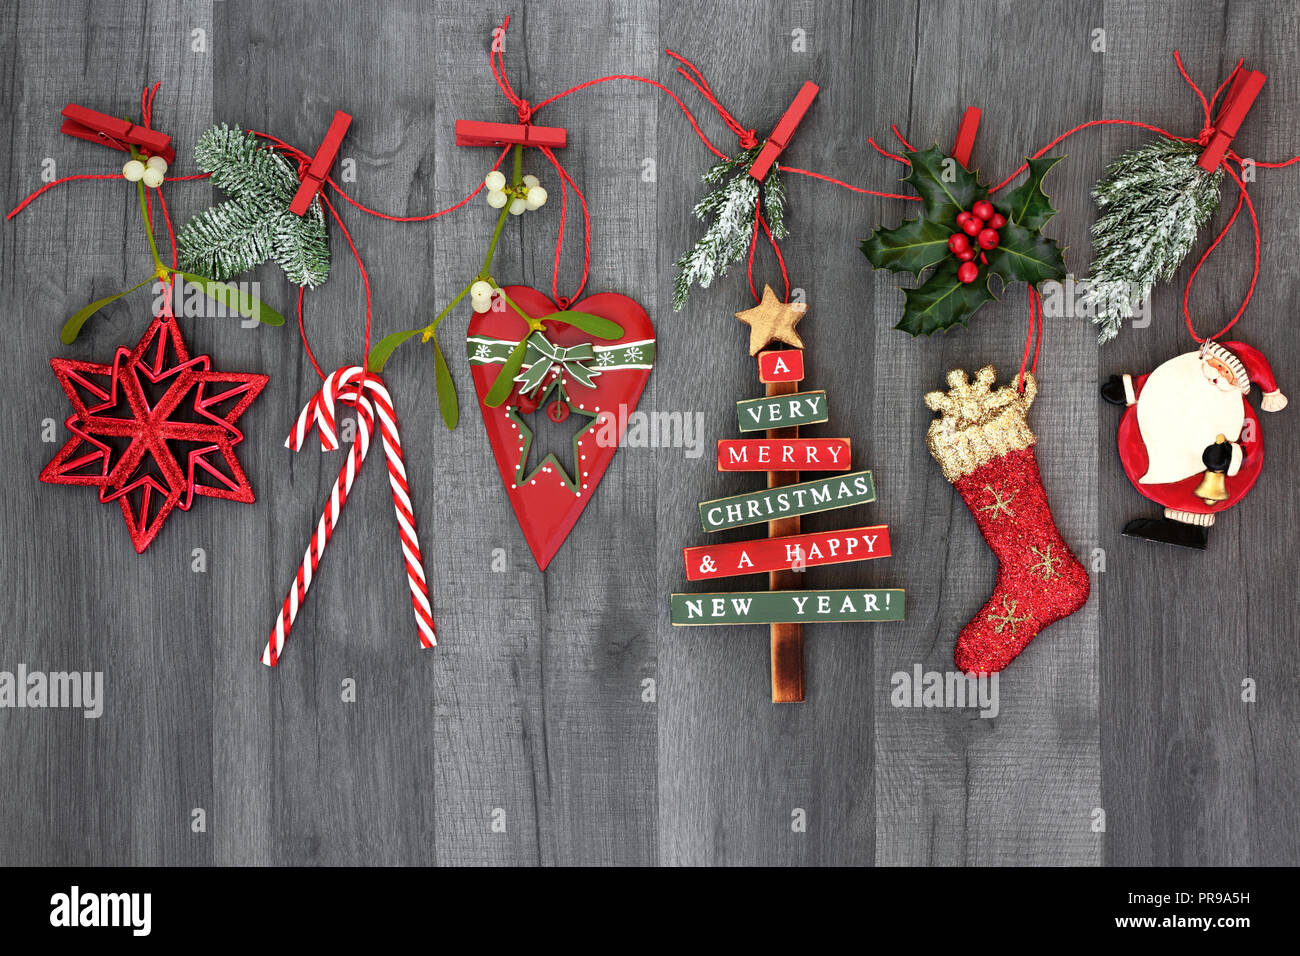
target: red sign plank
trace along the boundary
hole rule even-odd
[[[881,525],[826,532],[814,532],[782,537],[683,548],[687,579],[693,581],[780,570],[801,570],[807,567],[859,561],[890,556],[889,527]]]
[[[717,440],[717,470],[721,472],[766,471],[847,471],[851,466],[850,438],[824,438],[814,439],[792,438],[788,439],[747,439]]]
[[[804,379],[803,351],[798,349],[763,350],[758,356],[759,381],[764,383],[785,382],[798,382]]]

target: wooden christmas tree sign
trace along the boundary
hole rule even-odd
[[[766,385],[765,395],[737,402],[737,424],[741,433],[763,431],[766,437],[718,440],[716,465],[719,472],[767,472],[767,488],[699,503],[702,530],[709,532],[767,522],[768,538],[682,548],[687,580],[702,581],[767,572],[768,590],[672,594],[670,601],[671,623],[678,626],[769,624],[772,698],[777,704],[804,700],[803,623],[858,623],[904,620],[905,591],[888,588],[818,590],[800,588],[802,572],[809,567],[863,561],[890,555],[888,526],[879,525],[801,534],[800,516],[875,501],[876,491],[872,471],[851,471],[851,443],[849,438],[808,438],[799,436],[799,426],[829,421],[826,392],[797,390],[804,377],[803,343],[794,328],[807,312],[806,304],[781,303],[768,286],[758,306],[735,314],[750,327],[750,355],[756,357],[759,381]],[[801,481],[800,471],[836,473]],[[776,341],[793,348],[768,349]]]

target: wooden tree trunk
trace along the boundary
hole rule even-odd
[[[804,697],[803,640],[802,627],[799,623],[774,623],[770,627],[772,703],[802,702]],[[768,537],[776,537],[800,533],[800,517],[794,516],[768,522]],[[769,572],[769,590],[782,590],[798,587],[799,575],[791,569]],[[799,478],[798,472],[767,472],[768,488],[797,483]],[[770,397],[798,392],[799,382],[778,382],[766,384],[766,394]],[[798,427],[767,429],[766,434],[769,439],[782,439],[798,437]]]

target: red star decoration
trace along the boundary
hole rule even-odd
[[[209,356],[189,357],[174,316],[168,313],[155,318],[133,351],[120,346],[111,365],[55,358],[50,363],[75,412],[64,422],[73,436],[39,475],[45,483],[97,486],[101,502],[118,501],[136,550],[143,554],[175,507],[188,511],[197,494],[247,503],[254,502],[254,493],[232,450],[244,437],[234,424],[269,381],[265,374],[213,372]]]

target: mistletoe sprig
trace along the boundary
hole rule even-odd
[[[774,165],[762,184],[748,173],[765,144],[761,143],[734,156],[712,165],[703,177],[704,184],[714,187],[693,207],[696,218],[709,224],[703,236],[675,264],[679,271],[674,283],[673,308],[679,312],[684,305],[692,285],[707,289],[715,279],[726,275],[729,267],[745,258],[754,234],[760,194],[764,216],[774,239],[784,238],[788,233],[784,223],[786,191],[779,175],[779,167]]]
[[[491,266],[507,219],[538,208],[545,204],[547,196],[536,177],[523,175],[523,145],[513,148],[513,176],[509,181],[497,170],[490,171],[484,181],[488,206],[500,211],[480,270],[427,325],[387,335],[370,349],[366,361],[367,371],[380,373],[395,350],[419,334],[423,342],[433,344],[435,368],[435,388],[441,416],[447,428],[454,429],[458,423],[459,411],[457,395],[447,362],[437,339],[437,328],[468,295],[475,312],[511,308],[519,315],[528,328],[510,353],[483,401],[489,408],[501,405],[511,392],[524,362],[532,333],[544,330],[544,322],[563,322],[598,338],[613,340],[623,337],[623,328],[612,320],[579,311],[563,310],[538,318],[532,317],[508,296],[491,274]]]
[[[925,281],[905,292],[904,312],[896,327],[915,336],[967,325],[969,317],[984,304],[997,298],[989,282],[996,275],[1003,286],[1019,280],[1035,285],[1049,279],[1063,279],[1066,273],[1062,248],[1040,230],[1056,213],[1042,187],[1043,178],[1063,157],[1029,159],[1027,180],[998,200],[990,198],[988,187],[936,145],[928,149],[905,152],[911,168],[906,180],[922,199],[921,215],[892,229],[879,226],[860,248],[874,268],[910,273],[919,280],[923,271],[932,270]],[[963,260],[956,255],[957,247],[968,248],[973,244],[954,240],[953,236],[967,237],[957,217],[971,217],[970,211],[980,202],[989,203],[1000,221],[996,230],[996,245],[978,244],[971,259]],[[967,266],[975,262],[974,276]]]
[[[149,276],[129,288],[91,303],[81,308],[66,321],[59,335],[63,344],[73,344],[87,321],[109,304],[151,283],[158,283],[171,291],[179,279],[184,289],[195,289],[230,312],[269,325],[284,325],[284,318],[280,313],[253,295],[237,287],[182,268],[173,269],[162,262],[152,230],[152,221],[146,199],[146,188],[160,188],[167,167],[165,162],[155,162],[160,157],[144,157],[136,148],[131,147],[132,158],[123,166],[123,177],[135,185],[141,219],[144,226],[154,269]]]

